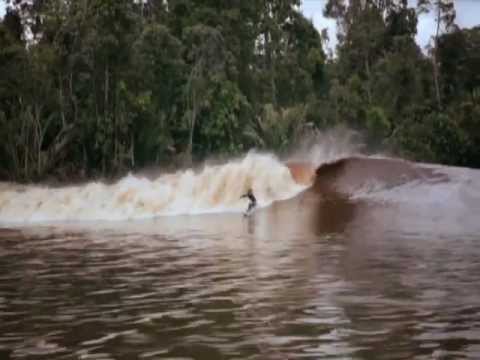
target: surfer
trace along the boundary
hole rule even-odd
[[[246,194],[242,195],[241,198],[247,197],[250,201],[247,209],[243,216],[245,216],[249,215],[252,210],[256,207],[257,202],[252,190],[253,189],[249,189]]]

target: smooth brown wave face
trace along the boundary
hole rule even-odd
[[[315,169],[312,164],[304,162],[297,162],[287,163],[293,178],[298,183],[304,185],[313,184],[313,189],[318,193],[330,194],[332,192],[345,195],[353,195],[357,192],[371,187],[384,188],[391,188],[416,180],[434,182],[448,181],[448,175],[436,173],[431,168],[403,160],[390,158],[349,157],[337,160],[333,162],[324,164]]]
[[[421,165],[398,159],[384,158],[373,158],[353,157],[339,160],[335,162],[323,165],[316,170],[315,187],[319,189],[338,192],[344,194],[352,194],[359,190],[369,186],[378,186],[382,188],[392,188],[415,180],[428,181],[447,181],[448,177],[443,174],[437,174],[431,169]]]
[[[387,158],[350,157],[321,165],[314,172],[311,164],[303,163],[287,164],[295,180],[307,184],[309,180],[312,185],[305,191],[294,199],[274,204],[273,209],[284,209],[285,213],[294,209],[308,215],[301,217],[297,216],[295,226],[290,221],[285,227],[308,228],[318,234],[333,233],[344,233],[346,228],[365,229],[372,227],[377,229],[377,235],[384,231],[414,232],[417,227],[441,237],[448,233],[462,233],[465,228],[470,233],[479,226],[472,216],[472,206],[480,210],[480,189],[470,185],[480,183],[480,172],[471,170],[414,163],[399,159]]]

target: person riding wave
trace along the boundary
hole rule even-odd
[[[255,197],[251,188],[245,193],[245,194],[240,197],[243,198],[247,197],[250,201],[247,209],[244,215],[246,216],[247,215],[256,207],[257,201]]]

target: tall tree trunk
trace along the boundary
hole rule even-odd
[[[42,162],[43,158],[42,153],[42,146],[44,133],[44,129],[42,129],[41,118],[41,111],[37,103],[34,108],[34,113],[33,118],[34,116],[36,128],[35,135],[36,154],[35,154],[37,166],[36,172],[38,177],[42,175],[42,167],[43,169]]]
[[[436,96],[438,109],[441,109],[442,107],[440,91],[439,79],[438,58],[437,54],[438,50],[438,40],[440,28],[441,16],[441,10],[439,4],[437,4],[437,25],[436,32],[434,40],[434,47],[432,56],[433,68],[433,73]]]
[[[194,65],[189,78],[187,86],[187,109],[190,109],[189,130],[189,139],[187,149],[188,162],[192,161],[194,131],[196,123],[196,119],[198,111],[198,92],[196,88],[197,84],[196,83],[202,75],[203,65],[203,59],[201,56]]]
[[[265,34],[266,60],[267,66],[266,71],[268,71],[270,75],[271,104],[276,108],[277,103],[276,92],[275,69],[274,55],[274,51],[272,48],[272,40],[271,33],[267,31]]]
[[[106,127],[108,123],[109,106],[108,101],[109,103],[109,70],[108,61],[105,67],[104,84],[104,107],[103,111],[104,119],[104,126]],[[105,153],[105,151],[109,152],[109,149],[104,146],[102,150],[102,169],[104,176],[107,168],[107,164],[106,159],[109,154]]]
[[[275,109],[277,104],[276,93],[275,71],[273,42],[272,37],[271,26],[268,21],[264,25],[265,56],[265,70],[269,75],[271,96],[270,101]],[[264,18],[269,18],[274,15],[272,13],[273,11],[272,6],[269,2],[265,2],[265,13]],[[273,21],[273,19],[270,20]]]
[[[372,102],[371,85],[371,74],[369,62],[369,59],[368,50],[365,56],[365,69],[367,77],[367,90],[366,88],[367,94],[368,102],[371,106]]]
[[[133,130],[131,133],[131,141],[130,154],[131,166],[132,168],[135,167],[135,140]]]
[[[120,168],[119,164],[121,160],[120,154],[120,150],[118,136],[119,138],[118,131],[118,117],[120,116],[118,112],[118,97],[117,80],[116,71],[114,71],[112,75],[112,87],[114,92],[113,95],[113,108],[112,112],[113,116],[114,140],[114,148],[113,150],[114,154],[113,158],[114,160],[114,164],[115,171]]]
[[[63,78],[61,73],[58,74],[59,88],[59,92],[58,94],[59,98],[59,102],[60,112],[62,120],[62,125],[65,126],[66,126],[65,106],[65,100],[64,102],[65,97],[63,93]]]
[[[30,154],[29,148],[30,146],[30,138],[28,129],[29,125],[27,122],[28,121],[26,118],[27,115],[25,113],[23,121],[23,130],[22,130],[24,141],[25,150],[24,151],[24,171],[23,175],[25,179],[26,178],[28,177],[29,169],[29,161],[28,161]]]
[[[76,125],[77,123],[78,111],[78,107],[76,98],[74,96],[73,87],[74,89],[73,82],[73,72],[71,71],[69,75],[69,93],[70,101],[72,105],[73,109],[73,118],[72,122]]]
[[[104,119],[106,122],[108,117],[108,113],[109,105],[108,107],[109,95],[109,70],[108,61],[105,67],[105,69],[104,82],[105,80],[104,87]]]
[[[196,122],[197,110],[197,101],[195,91],[195,89],[192,89],[192,105],[190,117],[190,126],[189,141],[188,146],[187,153],[189,157],[189,162],[190,162],[192,158],[193,146],[193,142],[194,130]]]

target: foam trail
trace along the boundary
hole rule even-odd
[[[198,173],[188,170],[164,176],[151,180],[133,175],[129,175],[112,185],[96,182],[92,182],[84,185],[55,188],[32,186],[21,187],[14,184],[0,184],[0,223],[21,223],[57,221],[123,220],[149,218],[166,215],[199,214],[213,212],[240,212],[246,209],[247,200],[239,197],[251,186],[261,207],[267,206],[273,202],[293,197],[306,187],[295,182],[288,168],[273,156],[250,153],[242,159],[217,166],[207,166]]]

